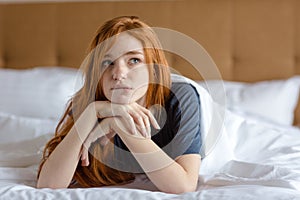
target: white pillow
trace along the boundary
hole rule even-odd
[[[13,143],[9,143],[3,144],[0,145],[0,167],[26,167],[34,165],[38,165],[40,163],[45,145],[52,137],[54,135],[50,134],[46,134],[38,137],[34,138],[31,140],[26,140]]]
[[[294,111],[296,107],[298,101],[300,80],[300,76],[296,76],[285,80],[281,80],[263,81],[254,83],[236,82],[224,81],[224,85],[222,85],[222,82],[214,80],[205,82],[197,82],[208,90],[209,87],[210,91],[208,92],[214,92],[215,98],[219,99],[222,98],[222,92],[225,88],[226,102],[226,107],[235,112],[243,115],[244,116],[250,115],[252,118],[256,115],[281,124],[286,125],[292,125],[294,118]]]
[[[42,119],[26,117],[17,116],[5,113],[0,113],[0,167],[24,167],[36,164],[40,162],[43,150],[46,143],[53,137],[57,123],[57,121],[48,119]]]
[[[54,134],[56,126],[58,124],[56,120],[47,119],[43,119],[28,117],[18,116],[10,114],[4,113],[0,113],[0,145],[10,143],[14,143],[24,141],[31,140],[37,137],[48,134]]]
[[[235,158],[234,155],[232,143],[228,138],[228,134],[225,125],[225,111],[223,107],[213,101],[209,93],[195,82],[185,77],[175,74],[171,74],[172,82],[179,82],[188,83],[192,85],[196,90],[200,98],[201,111],[201,115],[206,117],[201,117],[201,130],[202,146],[200,152],[203,159],[201,163],[200,174],[213,174],[223,167],[224,164]],[[236,121],[237,119],[232,116],[231,120]]]
[[[78,70],[62,67],[37,67],[37,68],[22,70],[4,69],[0,69],[0,83],[1,87],[0,94],[0,111],[17,115],[24,116],[42,118],[46,118],[59,119],[63,113],[67,102],[75,92],[75,85],[77,73]]]

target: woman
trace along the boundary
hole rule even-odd
[[[200,102],[196,92],[192,86],[182,83],[171,83],[169,68],[158,39],[152,29],[136,17],[132,16],[125,16],[112,19],[99,28],[90,46],[90,53],[84,63],[84,82],[83,86],[70,101],[66,110],[56,129],[55,137],[47,143],[39,170],[37,187],[63,188],[70,187],[74,182],[81,187],[94,187],[125,184],[133,181],[138,174],[145,173],[154,185],[161,191],[171,193],[178,193],[194,191],[197,186],[201,158],[199,154],[201,144],[200,127]]]

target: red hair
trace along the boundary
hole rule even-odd
[[[38,177],[44,163],[56,147],[68,133],[74,124],[75,119],[83,112],[88,105],[94,101],[101,101],[106,100],[102,90],[102,81],[98,81],[102,73],[99,63],[102,59],[105,52],[108,47],[106,41],[122,32],[126,31],[141,42],[144,48],[145,59],[149,67],[149,75],[150,81],[146,95],[146,107],[156,104],[163,105],[169,94],[169,89],[171,84],[169,67],[166,59],[156,35],[151,28],[137,17],[133,16],[122,16],[110,20],[105,23],[96,31],[96,35],[91,42],[89,49],[89,54],[83,63],[83,72],[85,79],[83,86],[73,97],[69,102],[65,112],[56,128],[55,135],[46,145],[44,151],[42,160],[38,172]],[[124,172],[111,168],[100,161],[105,159],[110,156],[113,150],[111,145],[107,145],[103,148],[96,142],[89,148],[89,155],[90,165],[87,167],[83,167],[78,163],[73,179],[77,181],[82,187],[97,187],[102,186],[123,184],[128,182],[134,180],[134,175],[129,172]]]

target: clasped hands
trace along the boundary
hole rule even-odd
[[[155,129],[160,129],[160,127],[150,110],[149,110],[135,102],[130,104],[116,104],[106,101],[97,101],[89,105],[95,109],[97,117],[101,119],[100,124],[97,120],[94,127],[87,137],[83,143],[80,155],[81,161],[82,166],[89,166],[88,150],[92,143],[99,139],[99,141],[102,145],[106,145],[111,138],[115,136],[115,134],[126,134],[142,138],[151,138],[151,128],[150,123]]]

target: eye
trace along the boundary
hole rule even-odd
[[[103,62],[102,60],[101,66],[103,67],[107,67],[111,65],[115,65],[114,64],[111,60],[104,60]]]
[[[137,58],[131,58],[130,60],[129,58],[129,63],[130,65],[134,65],[142,62],[141,59]]]

